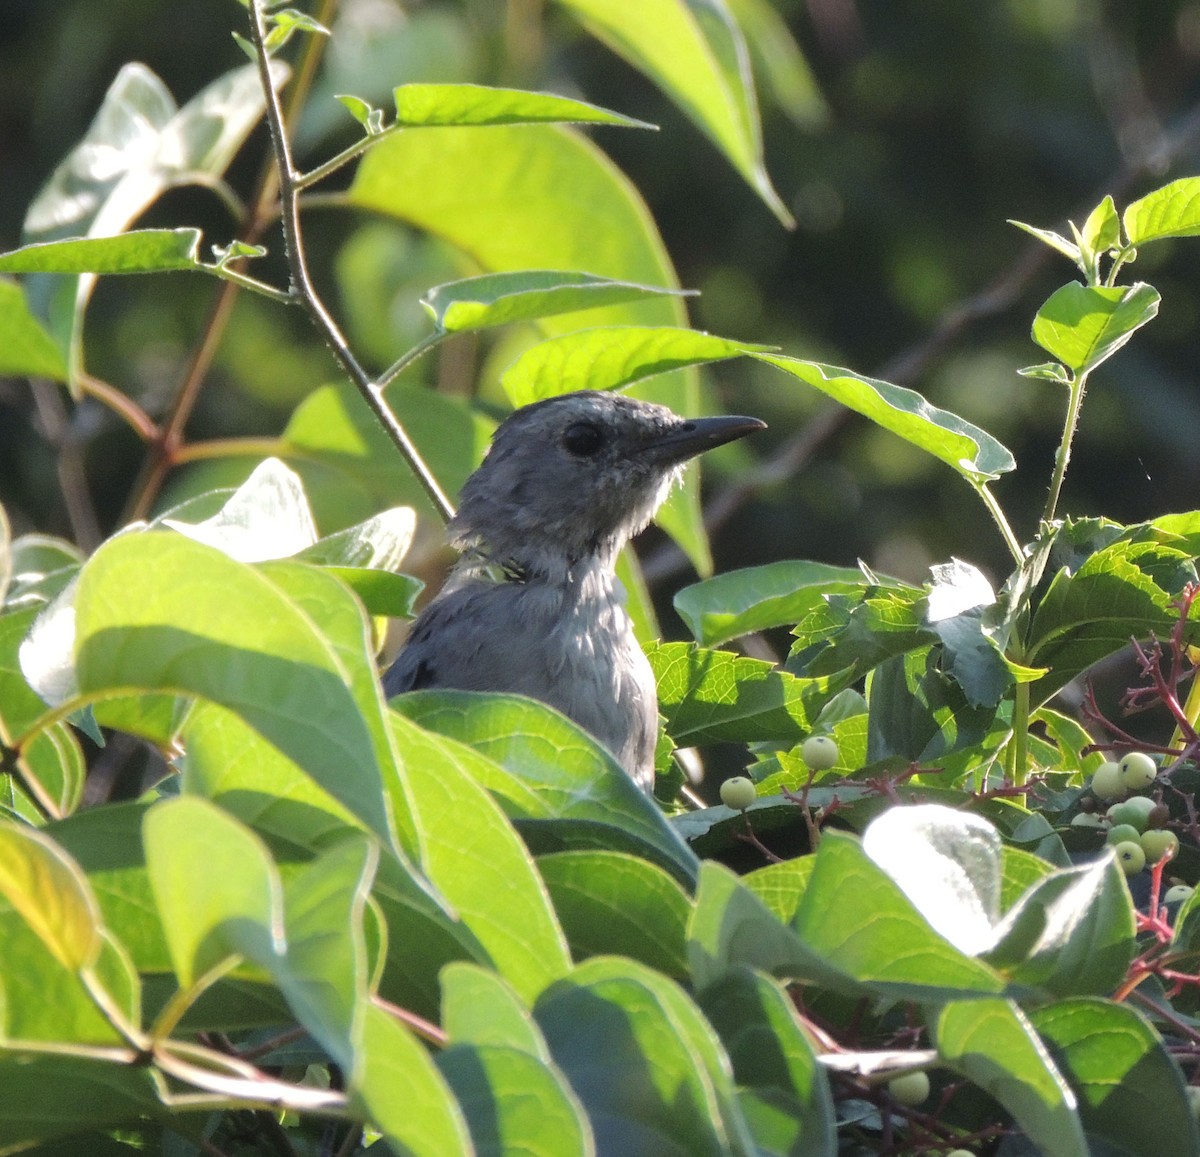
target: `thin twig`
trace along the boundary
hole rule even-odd
[[[32,378],[30,382],[38,415],[46,441],[55,449],[57,476],[75,541],[86,552],[91,553],[103,540],[103,535],[89,489],[81,444],[71,429],[70,422],[57,385],[44,379]]]
[[[309,273],[302,236],[299,208],[299,174],[294,165],[280,102],[271,80],[269,57],[265,45],[266,32],[259,0],[250,0],[250,38],[255,48],[260,78],[266,104],[266,115],[276,161],[283,233],[292,282],[292,290],[329,346],[343,370],[352,381],[420,483],[438,513],[447,521],[454,516],[454,508],[403,427],[394,416],[383,395],[383,390],[363,369],[316,290]]]

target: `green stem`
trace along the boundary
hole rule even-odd
[[[1013,736],[1012,740],[1013,756],[1011,772],[1013,785],[1023,789],[1028,781],[1028,737],[1030,710],[1030,684],[1021,681],[1014,689],[1013,725]],[[1024,806],[1026,799],[1022,796],[1015,801]]]
[[[382,140],[393,135],[405,126],[394,124],[378,132],[362,138],[338,154],[308,172],[297,175],[295,182],[296,190],[301,191],[309,188],[354,160],[371,147]]]
[[[288,291],[279,289],[248,275],[240,273],[228,265],[204,265],[203,268],[217,277],[284,304],[294,304],[294,299]]]
[[[381,391],[421,356],[448,336],[444,331],[437,331],[426,336],[404,354],[376,380],[376,387]]]
[[[1046,506],[1043,515],[1043,521],[1049,523],[1054,519],[1065,475],[1070,458],[1072,444],[1086,387],[1088,371],[1081,371],[1069,385],[1070,393],[1062,438],[1057,451],[1054,470],[1050,485]]]
[[[1025,556],[1023,548],[1013,531],[1001,507],[995,497],[988,489],[986,483],[980,483],[975,485],[977,493],[986,506],[1002,536],[1015,562],[1019,566],[1024,562]]]

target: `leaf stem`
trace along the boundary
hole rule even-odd
[[[354,160],[380,141],[393,135],[405,126],[394,124],[379,132],[363,137],[333,157],[308,172],[296,175],[295,186],[298,191],[304,191]]]
[[[372,380],[356,359],[336,323],[316,291],[308,270],[300,223],[298,174],[294,166],[279,99],[271,81],[270,62],[265,45],[265,29],[260,0],[249,0],[250,38],[255,48],[260,78],[266,104],[266,115],[276,162],[282,223],[293,291],[328,344],[342,368],[352,381],[415,475],[439,514],[447,521],[454,516],[454,508],[403,427],[396,419],[384,399],[381,386]]]
[[[1025,553],[1023,548],[1012,529],[1002,508],[985,483],[980,483],[974,486],[977,493],[989,511],[1016,564],[1020,566],[1025,560]]]
[[[446,332],[438,330],[423,338],[403,355],[377,379],[377,387],[382,390],[422,355],[448,336]]]
[[[1027,784],[1029,775],[1028,760],[1028,735],[1030,716],[1030,684],[1020,681],[1014,688],[1014,701],[1012,726],[1013,730],[1012,747],[1013,754],[1011,772],[1012,783],[1015,787],[1024,788]],[[1017,803],[1024,806],[1026,801],[1023,795],[1015,799]]]
[[[217,277],[261,295],[285,304],[293,304],[293,297],[288,291],[279,289],[248,275],[240,273],[229,265],[204,265],[203,268]]]
[[[1043,517],[1044,522],[1049,523],[1054,519],[1065,475],[1070,458],[1072,442],[1077,426],[1081,407],[1086,388],[1088,370],[1080,372],[1069,384],[1069,397],[1062,438],[1056,454],[1055,465]]]

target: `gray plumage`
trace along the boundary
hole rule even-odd
[[[580,392],[538,402],[514,412],[497,430],[485,461],[464,485],[457,514],[448,526],[449,542],[464,552],[441,591],[421,613],[383,683],[389,696],[423,687],[520,693],[549,703],[596,737],[644,789],[652,789],[657,722],[656,686],[649,664],[635,638],[613,564],[626,541],[648,524],[688,458],[765,426],[757,419],[733,416],[685,421],[666,408],[610,393]]]

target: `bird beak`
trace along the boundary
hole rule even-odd
[[[713,448],[738,439],[766,427],[766,423],[756,418],[743,416],[719,416],[684,421],[644,446],[641,451],[654,461],[665,464],[676,465]]]

